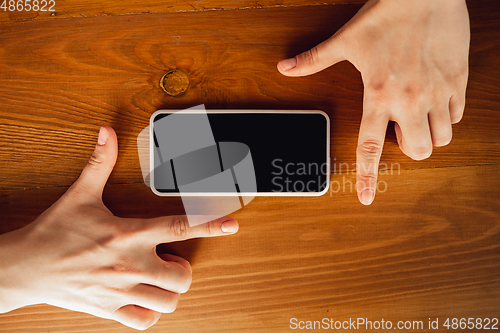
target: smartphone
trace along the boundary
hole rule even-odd
[[[234,176],[234,182],[239,195],[266,196],[320,196],[327,192],[329,183],[330,159],[330,127],[328,115],[322,111],[316,110],[285,111],[267,110],[207,110],[203,112],[184,110],[180,113],[174,110],[160,110],[151,115],[150,128],[150,164],[156,166],[151,173],[150,186],[154,193],[161,196],[205,196],[230,195],[224,186],[213,186],[202,191],[181,185],[191,181],[195,182],[214,177],[230,168],[233,175],[239,172],[242,178],[250,179],[252,171],[255,180],[253,186],[243,188]],[[187,175],[198,167],[197,176],[189,180]],[[169,119],[175,119],[177,125],[165,126]],[[231,168],[240,161],[244,168]],[[228,148],[232,156],[228,159],[227,154]],[[192,145],[193,137],[199,142]]]

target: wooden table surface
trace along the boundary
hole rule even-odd
[[[184,0],[154,1],[149,5],[134,1],[56,1],[55,13],[0,13],[0,233],[26,226],[51,204],[75,181],[91,154],[100,125],[113,125],[119,137],[119,158],[104,194],[104,201],[116,215],[126,217],[149,217],[183,213],[179,198],[158,198],[142,183],[135,138],[147,124],[152,113],[159,108],[181,109],[204,103],[208,109],[322,109],[331,119],[331,155],[335,163],[347,163],[352,171],[362,106],[363,88],[359,72],[347,61],[314,75],[301,78],[286,78],[276,71],[276,62],[302,52],[330,36],[360,9],[362,1],[327,0],[320,3],[301,0]],[[165,315],[148,332],[289,332],[291,318],[306,320],[365,318],[369,320],[423,321],[427,330],[429,319],[464,318],[500,318],[500,0],[476,0],[468,2],[471,19],[470,74],[464,120],[453,126],[452,144],[435,150],[428,160],[416,162],[403,155],[397,146],[393,126],[389,127],[381,163],[396,166],[378,178],[388,186],[369,207],[361,206],[349,182],[355,183],[355,175],[345,169],[332,175],[332,180],[346,189],[315,198],[256,197],[247,207],[231,215],[240,222],[240,230],[235,236],[192,240],[165,246],[165,250],[185,257],[192,262],[194,283],[173,314]],[[0,315],[0,332],[129,332],[134,331],[114,322],[45,305],[35,305]],[[186,70],[192,83],[186,93],[178,97],[167,96],[159,87],[159,78],[172,67]]]

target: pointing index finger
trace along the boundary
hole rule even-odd
[[[145,220],[147,237],[156,244],[179,241],[195,238],[204,237],[213,237],[233,234],[237,232],[239,228],[238,222],[230,217],[222,217],[206,223],[190,227],[187,217],[184,215],[179,215],[175,216],[167,216],[154,218]]]
[[[358,197],[362,204],[367,205],[371,204],[374,199],[377,186],[378,167],[382,152],[385,135],[389,119],[389,115],[381,110],[374,109],[367,99],[365,94],[364,110],[361,122],[356,155],[357,162],[356,167],[357,180],[356,184]]]

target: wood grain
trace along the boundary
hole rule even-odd
[[[335,163],[354,164],[358,130],[362,107],[362,83],[358,72],[347,61],[312,76],[300,78],[287,78],[277,72],[276,63],[281,59],[304,51],[330,36],[359,9],[359,5],[335,5],[300,8],[254,9],[234,12],[207,12],[100,17],[38,22],[19,22],[1,25],[0,101],[1,107],[0,141],[9,142],[0,153],[3,166],[0,182],[0,189],[68,186],[75,180],[92,151],[99,127],[105,124],[114,126],[119,136],[120,158],[109,183],[141,182],[135,137],[148,125],[149,116],[158,108],[181,109],[203,103],[209,108],[322,109],[331,117],[331,155]],[[454,139],[449,146],[437,149],[430,159],[418,163],[400,153],[392,127],[389,131],[382,162],[389,163],[397,161],[403,169],[493,164],[500,162],[500,123],[497,105],[500,101],[499,64],[496,57],[500,49],[500,29],[496,21],[487,19],[492,15],[489,7],[499,6],[494,2],[471,6],[472,26],[471,71],[466,111],[462,122],[454,126]],[[174,98],[165,94],[159,86],[160,77],[171,68],[182,68],[190,75],[191,86],[184,95]]]
[[[57,200],[77,177],[93,150],[100,125],[114,126],[119,138],[119,160],[104,192],[104,203],[119,217],[150,217],[184,213],[179,198],[157,198],[142,182],[135,143],[138,133],[147,125],[150,115],[159,108],[181,109],[203,103],[209,108],[322,109],[331,117],[331,155],[337,167],[346,162],[352,168],[362,107],[363,88],[359,73],[347,61],[307,78],[287,78],[276,72],[277,61],[304,51],[329,37],[355,14],[362,4],[331,0],[326,5],[288,0],[281,2],[244,1],[228,2],[221,1],[157,2],[148,5],[149,14],[141,14],[146,6],[132,2],[57,2],[57,16],[17,17],[0,14],[0,234],[25,226]],[[500,177],[500,38],[499,1],[480,0],[468,3],[471,19],[470,75],[465,116],[454,128],[454,139],[448,147],[436,149],[430,159],[416,162],[404,157],[397,146],[393,130],[389,128],[381,163],[398,163],[400,167],[379,176],[388,189],[379,192],[372,207],[360,206],[353,188],[354,174],[332,168],[332,192],[318,198],[258,198],[233,215],[242,225],[238,235],[160,245],[162,250],[190,259],[194,269],[194,280],[191,290],[183,296],[176,312],[165,316],[147,332],[288,332],[291,317],[303,320],[366,318],[373,320],[422,320],[426,325],[429,318],[500,318]],[[39,304],[0,315],[0,332],[136,332],[114,322]],[[172,68],[182,68],[190,77],[190,88],[183,94],[173,98],[160,91],[159,78]],[[250,7],[243,10],[207,10]]]
[[[500,166],[475,166],[450,168],[404,170],[399,174],[380,176],[387,183],[388,191],[378,194],[375,204],[369,207],[361,207],[352,192],[333,193],[317,198],[257,198],[243,209],[233,214],[241,226],[239,233],[230,237],[193,240],[164,246],[163,250],[187,257],[193,265],[194,282],[189,292],[183,296],[177,311],[164,317],[147,332],[206,332],[217,331],[280,332],[289,330],[289,320],[294,317],[304,320],[320,320],[324,317],[343,320],[360,317],[376,320],[421,320],[427,323],[428,318],[467,317],[498,317],[500,294],[500,198],[497,194]],[[129,331],[118,324],[86,315],[41,305],[17,310],[0,318],[2,332],[88,332],[125,332]],[[177,213],[182,209],[177,199],[163,200],[153,195],[142,185],[124,185],[107,186],[105,196],[106,204],[119,216],[154,216],[162,211],[157,208],[161,202],[165,213]],[[6,192],[13,220],[23,217],[35,217],[61,194],[63,190],[42,189],[34,191],[15,190]],[[354,175],[336,175],[332,180],[343,182],[354,181]]]
[[[150,1],[146,4],[140,2],[113,0],[109,1],[87,0],[72,1],[62,0],[55,0],[55,7],[46,6],[46,11],[22,10],[24,11],[0,11],[0,22],[35,20],[51,20],[63,18],[103,16],[150,14],[157,13],[180,12],[207,11],[258,8],[271,8],[339,4],[363,4],[367,0],[325,0],[319,1],[297,0],[238,0],[234,1],[218,0],[179,0],[157,1]],[[55,11],[49,11],[50,8]]]

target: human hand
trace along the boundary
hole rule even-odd
[[[226,217],[190,228],[186,216],[171,216],[148,219],[124,218],[115,217],[102,202],[102,191],[117,159],[117,136],[111,127],[102,127],[94,153],[79,178],[62,197],[32,223],[21,229],[0,236],[0,314],[26,305],[44,303],[115,320],[135,329],[146,329],[158,321],[161,313],[168,313],[175,310],[181,293],[186,292],[191,285],[192,271],[190,264],[182,258],[168,254],[156,255],[156,244],[178,241],[198,237],[217,236],[236,233],[239,224],[234,220]]]
[[[344,60],[350,61],[361,73],[364,86],[363,114],[360,128],[356,156],[357,190],[359,201],[367,205],[372,203],[376,191],[378,168],[387,126],[389,120],[396,121],[395,128],[399,146],[403,153],[415,160],[425,159],[431,155],[433,145],[437,147],[447,145],[452,139],[452,125],[460,121],[463,115],[468,74],[468,58],[470,33],[468,13],[465,0],[369,0],[354,17],[330,38],[313,48],[293,58],[280,61],[277,68],[285,76],[303,76],[315,73]]]

